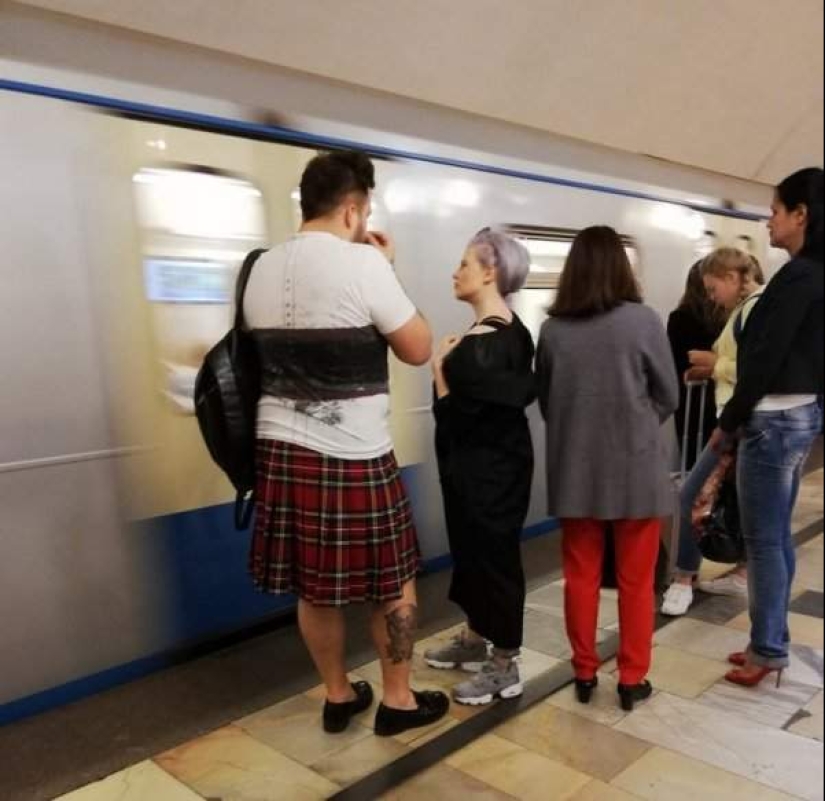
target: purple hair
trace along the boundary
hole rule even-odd
[[[521,243],[501,229],[485,228],[474,236],[469,246],[475,250],[477,258],[484,266],[496,268],[497,286],[503,298],[520,291],[528,277],[531,260],[529,252]]]

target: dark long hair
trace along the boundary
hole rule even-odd
[[[688,312],[694,319],[698,319],[708,333],[718,337],[725,325],[725,312],[710,300],[703,281],[703,266],[706,260],[703,259],[697,262],[691,267],[687,277],[684,293],[679,304],[678,308]]]
[[[776,189],[777,196],[788,211],[793,211],[804,205],[808,213],[808,220],[803,248],[799,255],[821,263],[825,260],[823,253],[823,228],[825,213],[823,209],[823,170],[819,168],[806,168],[793,174],[781,182]]]
[[[582,318],[603,314],[626,302],[642,303],[642,295],[621,239],[614,229],[604,226],[597,226],[582,230],[575,238],[561,276],[557,297],[549,312],[552,317]]]

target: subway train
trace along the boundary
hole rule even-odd
[[[0,723],[23,717],[160,668],[193,646],[257,626],[290,609],[294,602],[258,595],[246,574],[248,535],[234,530],[231,486],[207,455],[193,412],[193,381],[204,354],[229,328],[234,277],[246,251],[288,238],[300,224],[298,184],[304,165],[320,149],[348,146],[365,149],[377,159],[377,182],[372,227],[389,232],[398,242],[397,275],[439,336],[466,329],[471,317],[452,296],[451,275],[471,235],[489,224],[508,226],[533,255],[529,279],[513,305],[535,336],[548,308],[575,232],[591,224],[609,224],[621,233],[649,304],[664,316],[677,304],[689,265],[718,244],[740,245],[775,269],[782,257],[768,248],[763,207],[735,205],[687,191],[671,178],[659,185],[628,182],[545,163],[519,167],[484,152],[458,159],[432,143],[412,152],[386,146],[379,130],[346,139],[320,125],[292,126],[239,109],[231,114],[192,111],[198,105],[132,102],[125,88],[118,96],[2,79],[0,86],[0,243],[0,334],[4,343],[0,400],[0,608]],[[392,362],[392,432],[415,512],[426,570],[447,568],[447,544],[434,459],[430,373]],[[553,536],[538,469],[525,537]],[[543,460],[538,414],[532,410],[538,466]],[[673,433],[665,429],[662,443],[672,447]]]

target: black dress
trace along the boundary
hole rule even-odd
[[[451,393],[433,404],[436,421],[436,447],[448,534],[454,565],[450,598],[465,611],[471,629],[502,649],[518,649],[522,646],[525,585],[521,556],[521,535],[529,505],[533,471],[533,447],[525,410],[536,398],[533,364],[534,348],[530,333],[516,316],[510,324],[493,317],[481,323],[497,330],[491,333],[466,336],[444,362],[444,374]]]

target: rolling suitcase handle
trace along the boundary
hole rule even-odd
[[[696,459],[698,459],[704,447],[703,439],[704,427],[703,423],[707,407],[707,395],[710,381],[687,381],[686,386],[686,404],[682,447],[680,476],[682,483],[686,479],[687,473],[688,447],[690,439],[690,425],[695,387],[700,387],[699,413],[696,436]]]
[[[703,423],[707,405],[707,393],[711,382],[705,381],[686,382],[686,397],[684,431],[681,446],[681,462],[679,475],[671,474],[675,496],[674,503],[674,514],[669,532],[669,544],[666,539],[662,541],[667,550],[667,561],[663,566],[663,575],[657,569],[657,588],[662,589],[668,585],[674,572],[678,555],[678,545],[680,512],[679,493],[681,487],[684,483],[688,473],[687,466],[691,416],[696,388],[700,387],[699,405],[700,414],[697,435],[697,459],[703,448]]]

